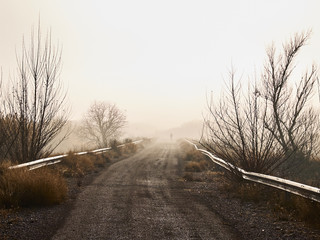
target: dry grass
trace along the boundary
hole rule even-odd
[[[90,172],[95,171],[99,168],[104,167],[110,160],[110,156],[106,154],[77,156],[70,153],[68,157],[67,157],[59,164],[30,171],[24,168],[16,169],[9,169],[7,168],[13,164],[9,162],[4,162],[0,164],[0,208],[24,207],[33,206],[50,205],[60,203],[67,197],[67,185],[65,179],[62,177],[81,177]]]
[[[259,203],[267,204],[270,208],[280,220],[296,220],[296,219],[307,222],[309,224],[320,227],[320,203],[283,191],[263,185],[245,181],[235,181],[231,178],[222,178],[225,183],[223,187],[223,190],[231,193],[245,201],[252,201]],[[311,161],[300,167],[301,168],[300,174],[296,175],[292,180],[304,183],[312,186],[319,187],[320,183],[319,179],[320,165],[320,161]]]
[[[180,142],[180,151],[176,153],[176,157],[181,161],[184,167],[184,173],[182,177],[185,181],[203,181],[203,177],[206,177],[206,173],[204,173],[205,171],[210,172],[208,171],[212,166],[212,165],[211,161],[207,159],[207,157],[200,152],[194,149],[194,147],[188,143],[186,143],[182,142],[181,144]]]
[[[184,147],[184,150],[185,152],[180,153],[180,156],[177,157],[180,157],[185,163],[185,171],[188,172],[201,172],[209,169],[210,165],[211,165],[210,162],[205,155],[198,151],[193,148],[190,148]]]
[[[206,156],[204,155],[200,152],[194,149],[192,149],[186,153],[185,160],[188,161],[193,161],[200,162],[204,160],[206,160]]]
[[[97,168],[103,168],[107,165],[105,164],[108,163],[112,160],[111,159],[108,155],[109,154],[103,153],[95,156],[94,165]]]
[[[137,145],[133,143],[127,143],[123,148],[123,150],[122,150],[124,154],[133,154],[137,152]]]
[[[7,166],[12,165],[8,162],[6,163],[2,163],[0,167],[0,206],[5,208],[23,206],[29,206],[50,205],[60,203],[67,197],[67,186],[65,180],[55,171],[45,168],[38,169],[33,171],[29,171],[26,169],[15,169],[9,170]]]
[[[121,157],[122,155],[123,150],[120,148],[118,148],[117,151],[113,150],[113,149],[105,153],[107,157],[108,155],[109,159],[117,159]]]
[[[110,154],[112,153],[94,154],[90,154],[82,155],[78,156],[71,153],[68,154],[68,155],[57,167],[64,177],[83,177],[84,175],[94,171],[97,171],[97,168],[101,168],[105,166],[108,161],[109,163],[111,157]]]
[[[238,198],[244,201],[252,201],[259,204],[267,204],[270,208],[280,220],[294,220],[298,219],[320,228],[320,203],[298,196],[279,190],[259,184],[245,181],[235,181],[235,178],[229,178],[227,172],[213,171],[215,172],[207,171],[208,179],[220,182],[221,190]],[[210,165],[203,155],[194,149],[190,144],[182,143],[181,146],[181,152],[178,157],[187,162],[185,166],[185,170],[186,172],[183,177],[187,181],[196,181],[195,175],[198,172],[208,169]],[[316,161],[310,161],[301,169],[301,173],[293,180],[317,187],[320,187],[320,159]]]
[[[279,217],[281,221],[282,220],[296,219],[302,220],[310,224],[315,226],[320,227],[320,219],[319,215],[320,211],[320,203],[298,196],[281,191],[272,190],[271,197],[268,202],[270,206]]]
[[[320,203],[303,198],[302,197],[294,196],[292,199],[297,210],[297,214],[303,219],[309,222],[309,223],[318,225],[319,228],[320,226],[320,219],[319,215],[320,211]]]
[[[222,176],[221,182],[224,182],[222,190],[231,194],[234,196],[239,198],[244,201],[252,201],[256,203],[269,205],[269,207],[279,219],[285,221],[292,220],[294,221],[298,219],[307,223],[315,226],[320,227],[320,219],[319,215],[320,211],[320,203],[283,191],[259,184],[244,181],[236,183]]]
[[[101,168],[105,167],[108,162],[121,156],[123,150],[119,149],[116,151],[112,150],[101,154],[89,154],[78,156],[70,152],[66,158],[65,157],[61,163],[49,167],[45,167],[31,171],[24,168],[16,169],[7,169],[14,164],[10,162],[4,162],[0,163],[0,208],[9,208],[35,206],[48,205],[60,203],[67,198],[67,185],[64,177],[75,177],[80,178],[89,173],[96,172]],[[127,154],[133,153],[137,151],[137,148],[135,144],[129,144],[124,148]]]

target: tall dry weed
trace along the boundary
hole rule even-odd
[[[94,156],[88,155],[77,156],[71,153],[61,162],[62,163],[58,166],[64,177],[81,177],[85,175],[85,174],[94,170]]]
[[[0,206],[8,208],[9,207],[30,206],[49,205],[61,203],[67,197],[67,185],[64,179],[55,171],[45,168],[30,171],[26,169],[8,169],[8,163],[3,163],[0,168],[1,173],[0,178]]]

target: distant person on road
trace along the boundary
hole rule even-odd
[[[174,134],[170,133],[170,138],[172,142],[173,136],[173,135]]]

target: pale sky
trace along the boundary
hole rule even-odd
[[[257,0],[209,1],[166,0],[156,1],[149,0],[139,1],[130,0],[124,1],[90,0],[0,0],[0,61],[4,80],[15,73],[15,50],[19,53],[23,34],[28,40],[32,26],[36,26],[40,14],[41,26],[44,33],[51,27],[53,43],[61,43],[63,47],[61,79],[68,90],[68,100],[72,110],[71,119],[80,119],[94,100],[116,103],[120,109],[126,110],[129,122],[150,124],[162,128],[174,127],[188,121],[202,118],[206,103],[206,94],[212,92],[218,96],[223,86],[223,77],[232,63],[238,71],[245,76],[250,75],[263,64],[266,47],[273,42],[280,44],[295,33],[312,28],[313,33],[308,45],[299,57],[299,62],[304,66],[313,62],[320,64],[320,1],[316,0],[271,0],[261,1]]]

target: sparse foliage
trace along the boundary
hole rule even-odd
[[[32,30],[30,44],[29,48],[23,40],[22,47],[22,52],[20,56],[17,56],[18,70],[17,76],[13,79],[11,95],[7,97],[5,109],[7,115],[1,120],[6,121],[6,135],[13,139],[6,142],[13,146],[7,146],[11,159],[20,162],[25,162],[33,160],[49,155],[55,148],[66,136],[63,136],[61,140],[56,144],[52,144],[52,141],[67,122],[68,112],[65,106],[65,100],[66,94],[62,88],[62,84],[59,77],[61,66],[61,50],[59,46],[55,47],[51,42],[51,32],[47,33],[45,40],[42,39],[40,25],[39,23],[36,35]]]
[[[242,93],[240,83],[236,83],[234,70],[230,70],[230,79],[226,94],[221,97],[220,101],[216,106],[211,100],[208,105],[209,114],[205,121],[206,131],[206,139],[202,141],[203,145],[217,156],[238,167],[251,171],[266,173],[272,172],[277,163],[283,160],[284,153],[276,142],[274,137],[263,125],[265,117],[267,113],[266,101],[260,98],[256,91],[256,85],[249,86],[247,96]],[[236,176],[239,174],[236,169],[234,169],[232,176]]]
[[[278,56],[274,45],[267,51],[267,61],[261,76],[261,81],[254,80],[249,83],[248,91],[244,94],[241,85],[236,79],[234,70],[230,71],[227,91],[221,98],[219,104],[214,104],[212,100],[208,104],[209,113],[204,122],[207,137],[201,141],[203,145],[218,156],[233,164],[246,170],[264,173],[282,172],[296,166],[295,163],[310,159],[312,155],[317,153],[317,144],[319,128],[319,122],[318,115],[314,109],[307,104],[312,95],[317,76],[317,69],[313,65],[310,71],[304,74],[300,81],[296,81],[296,86],[291,82],[294,60],[298,53],[309,37],[309,33],[298,34],[288,43],[283,45],[283,50]],[[233,175],[237,177],[238,171],[234,169]]]
[[[294,60],[300,50],[306,43],[309,37],[310,33],[296,34],[283,48],[283,52],[277,56],[273,45],[267,52],[267,60],[262,77],[263,96],[266,100],[271,113],[265,120],[264,125],[273,135],[282,147],[284,151],[291,155],[290,159],[291,165],[298,161],[310,159],[311,155],[317,153],[317,143],[319,135],[319,122],[318,115],[312,106],[308,106],[308,102],[312,96],[317,79],[317,69],[314,64],[310,70],[305,72],[302,76],[300,80],[296,82],[296,86],[292,87],[292,83],[290,84],[291,77],[294,69]]]
[[[6,132],[7,127],[11,125],[10,118],[6,117],[5,114],[4,110],[2,107],[0,110],[0,160],[1,160],[5,159],[8,153],[8,149],[10,149],[10,143],[9,143],[11,138],[7,134],[7,130]],[[2,106],[3,100],[4,102],[2,83],[2,73],[1,71],[0,86],[0,102]]]
[[[126,125],[126,117],[124,113],[114,104],[110,104],[103,102],[94,102],[90,107],[87,113],[85,114],[81,130],[81,134],[83,137],[88,139],[90,143],[98,147],[105,147],[110,145],[112,140],[116,139],[120,136],[122,128]]]

